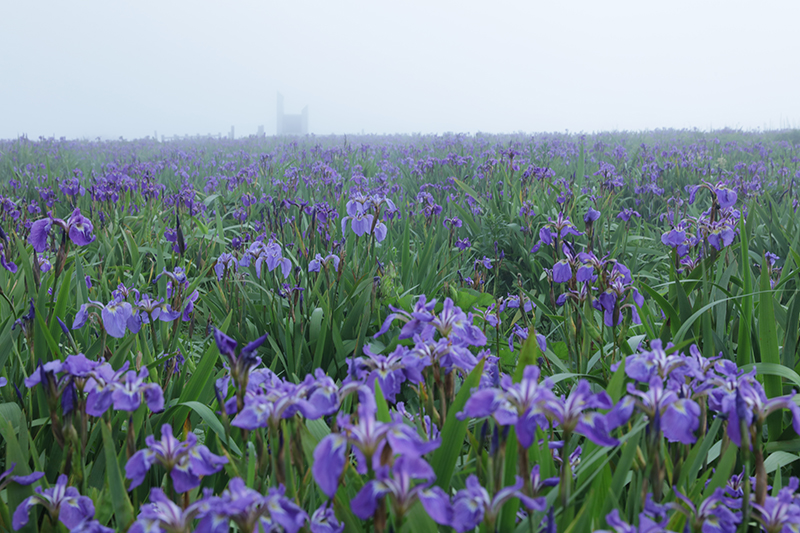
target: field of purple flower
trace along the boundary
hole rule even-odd
[[[257,138],[233,140],[79,142],[53,139],[0,141],[0,531],[163,532],[354,531],[675,532],[794,531],[800,527],[800,409],[794,390],[800,388],[800,223],[797,219],[800,141],[796,133],[658,131],[642,134]]]

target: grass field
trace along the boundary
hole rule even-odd
[[[800,137],[797,130],[758,133],[659,130],[645,133],[321,137],[218,140],[89,142],[47,139],[0,142],[0,473],[0,531],[314,531],[649,531],[789,531],[799,527],[800,409],[793,391],[800,388],[800,218]]]

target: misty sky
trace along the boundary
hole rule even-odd
[[[252,134],[263,124],[267,134],[275,134],[276,91],[282,92],[289,114],[310,106],[310,133],[445,133],[634,130],[660,128],[761,128],[800,127],[800,1],[777,1],[516,1],[468,2],[302,1],[44,1],[4,3],[0,24],[0,138],[51,136],[73,138],[136,138],[152,135],[226,133],[235,125],[236,137]]]

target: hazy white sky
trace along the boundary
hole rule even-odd
[[[261,124],[269,135],[275,133],[276,91],[284,93],[287,113],[309,105],[311,133],[396,133],[584,131],[727,126],[748,129],[800,126],[800,1],[637,0],[459,1],[227,1],[54,1],[18,2],[6,0],[0,18],[0,138],[51,136],[133,138],[154,135],[225,133],[235,126],[237,137],[255,133]]]

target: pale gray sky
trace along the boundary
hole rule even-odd
[[[237,136],[255,133],[259,125],[274,134],[276,91],[284,93],[287,113],[297,112],[309,104],[311,133],[396,133],[584,131],[698,127],[775,128],[800,125],[800,1],[637,0],[459,1],[218,1],[122,0],[6,2],[0,20],[0,138],[51,136],[136,138],[154,134],[226,133],[233,124]]]

